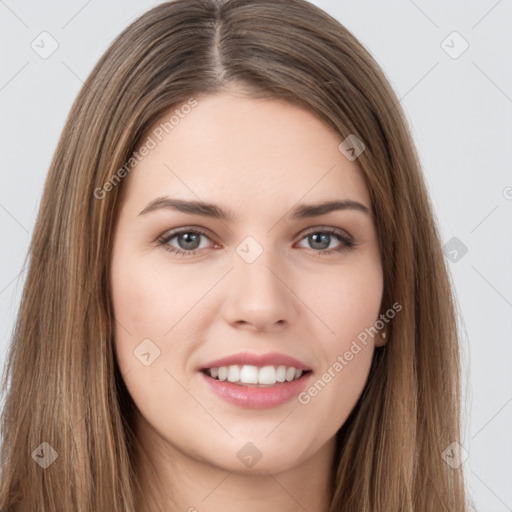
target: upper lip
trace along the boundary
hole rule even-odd
[[[312,369],[304,363],[290,356],[276,352],[263,354],[259,354],[244,352],[224,357],[207,363],[201,367],[202,370],[211,368],[215,368],[223,366],[238,365],[251,365],[260,367],[273,365],[274,366],[282,365],[308,371]]]

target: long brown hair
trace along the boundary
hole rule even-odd
[[[363,394],[337,436],[331,512],[413,512],[466,511],[463,470],[445,463],[442,453],[450,444],[459,442],[459,357],[456,309],[433,212],[407,123],[397,98],[375,60],[342,24],[305,0],[178,0],[157,5],[138,19],[118,36],[90,74],[73,104],[49,170],[29,252],[29,268],[4,374],[3,389],[0,507],[4,512],[32,511],[137,511],[137,484],[134,457],[137,442],[132,429],[133,404],[116,363],[113,340],[115,326],[109,288],[109,269],[113,231],[125,178],[121,170],[154,122],[170,109],[195,97],[221,91],[231,83],[243,85],[250,96],[283,99],[308,108],[343,138],[354,133],[367,147],[357,160],[370,192],[377,226],[384,276],[383,313],[396,302],[404,307],[393,320],[387,345],[375,351],[371,372]],[[57,455],[56,461],[43,470],[36,457],[49,461]]]

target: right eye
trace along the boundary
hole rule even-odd
[[[201,237],[205,237],[208,238],[207,233],[196,228],[183,228],[185,229],[176,230],[166,234],[158,240],[159,244],[166,250],[172,253],[190,256],[195,255],[200,248],[199,246]],[[178,239],[180,243],[185,246],[183,248],[172,245],[170,243],[173,239]]]

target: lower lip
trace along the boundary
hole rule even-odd
[[[227,381],[220,381],[209,376],[202,372],[199,372],[212,391],[228,402],[238,406],[253,409],[263,409],[275,407],[285,403],[298,396],[306,386],[311,375],[311,372],[305,373],[298,379],[288,382],[279,383],[270,387],[252,387],[234,384]]]

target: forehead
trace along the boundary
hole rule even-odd
[[[369,194],[362,174],[356,162],[348,160],[338,148],[343,139],[311,112],[286,102],[273,99],[256,99],[228,92],[212,95],[195,97],[195,107],[183,108],[178,105],[162,116],[146,134],[140,143],[152,147],[129,175],[125,199],[141,204],[166,194],[184,199],[205,200],[221,204],[242,204],[253,212],[262,211],[271,207],[290,206],[296,202],[312,202],[316,200],[353,199],[370,206]]]

